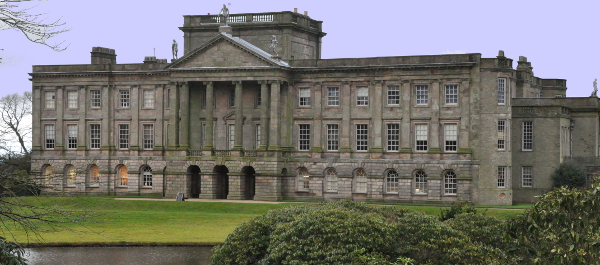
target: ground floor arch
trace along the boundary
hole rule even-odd
[[[254,200],[254,197],[256,193],[255,189],[256,187],[256,175],[255,177],[256,172],[253,167],[249,166],[247,166],[241,169],[242,177],[244,181],[244,192],[243,196],[245,200]]]
[[[215,174],[216,180],[216,199],[226,199],[229,194],[229,174],[228,176],[229,171],[227,167],[223,165],[218,165],[213,168],[213,173]]]
[[[189,193],[191,198],[199,198],[201,191],[201,182],[200,169],[197,165],[193,165],[188,167],[187,172],[188,179],[190,184],[189,187]]]

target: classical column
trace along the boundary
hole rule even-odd
[[[370,149],[371,152],[383,152],[382,143],[382,115],[383,107],[375,107],[374,103],[371,108],[371,112],[373,128],[372,127],[373,138],[372,136],[373,142],[372,146]],[[383,100],[382,92],[383,90],[383,81],[379,80],[375,80],[371,82],[374,86],[374,102],[378,102],[381,104]]]
[[[280,81],[276,80],[274,81],[270,81],[271,87],[271,95],[270,99],[271,105],[270,126],[269,145],[268,150],[280,150],[280,127],[279,129],[280,123]]]
[[[459,103],[461,116],[463,117],[460,122],[460,130],[459,147],[458,152],[469,153],[471,152],[470,147],[470,138],[469,134],[470,122],[470,109],[469,98],[465,96],[462,96],[459,91]],[[462,78],[461,81],[461,86],[459,87],[460,91],[470,91],[470,78]],[[505,125],[507,129],[510,124],[507,123]]]
[[[261,137],[260,141],[261,143],[258,149],[261,150],[266,150],[268,146],[269,118],[269,107],[270,103],[269,96],[269,89],[267,81],[258,81],[261,86],[261,118],[260,122],[261,126],[260,125],[261,132],[260,130]]]
[[[311,133],[311,139],[312,144],[311,151],[314,152],[322,152],[323,150],[321,141],[322,137],[321,138],[322,126],[322,117],[324,109],[322,107],[322,82],[316,82],[313,84],[314,96],[314,102],[311,103],[314,104],[313,111],[313,127]]]
[[[111,124],[112,116],[110,110],[114,108],[111,105],[111,101],[112,95],[111,91],[112,87],[111,85],[105,85],[101,87],[101,110],[102,114],[101,127],[101,148],[105,150],[113,149],[110,147],[115,147],[111,140],[110,134],[111,130],[112,122]]]
[[[86,96],[87,86],[79,86],[79,90],[78,95],[79,99],[78,106],[78,114],[79,118],[78,131],[78,141],[77,150],[85,150],[87,141],[86,140],[86,127],[87,125],[85,121],[87,109],[87,105],[88,99]]]
[[[164,136],[163,137],[164,131],[164,102],[163,98],[169,98],[164,96],[164,85],[155,85],[155,91],[156,89],[155,95],[159,95],[159,98],[155,101],[156,105],[156,114],[159,115],[156,119],[155,128],[155,145],[154,149],[156,150],[163,149],[165,143],[163,142]]]
[[[44,142],[45,136],[45,130],[42,129],[41,122],[41,113],[44,107],[42,100],[43,93],[41,86],[33,86],[32,103],[32,133],[33,131],[32,140],[32,151],[43,150],[42,145]]]
[[[411,80],[402,80],[400,89],[402,114],[403,113],[400,131],[400,152],[405,153],[412,153],[411,126],[411,112],[413,108],[411,86],[412,88]]]
[[[443,81],[439,80],[432,80],[429,86],[430,87],[429,94],[429,104],[431,111],[431,120],[429,128],[429,138],[430,144],[429,149],[429,153],[440,153],[442,149],[443,145],[440,145],[440,135],[443,140],[443,135],[444,131],[440,123],[439,117],[440,105],[439,93],[441,88],[441,82]]]
[[[234,150],[243,150],[243,124],[242,93],[242,81],[232,81],[235,86],[235,97],[234,101],[235,107],[235,129]]]
[[[340,90],[340,105],[342,109],[342,120],[340,134],[340,152],[348,152],[352,151],[351,146],[350,140],[351,130],[350,118],[351,106],[353,102],[351,98],[350,87],[350,81],[343,81]],[[380,146],[377,141],[375,143],[376,146]]]
[[[64,126],[63,122],[64,112],[64,86],[57,86],[56,89],[56,107],[55,105],[57,116],[55,128],[55,150],[64,150]]]
[[[168,144],[170,149],[177,148],[178,146],[179,124],[179,103],[177,90],[178,86],[177,87],[177,82],[170,82],[171,89],[170,94],[170,108],[169,119]]]
[[[214,103],[213,94],[214,94],[213,83],[212,81],[203,82],[206,86],[206,129],[204,137],[205,142],[204,143],[204,150],[211,150],[214,148],[213,143],[214,121],[213,123],[214,115],[214,110],[213,101]]]
[[[140,144],[139,137],[140,133],[144,133],[140,129],[139,116],[140,102],[143,98],[140,99],[140,85],[133,85],[129,88],[131,88],[130,113],[131,113],[130,136],[130,150],[140,150]]]
[[[180,114],[181,118],[180,123],[181,131],[180,148],[185,149],[189,148],[189,142],[190,112],[189,100],[190,96],[189,89],[189,83],[184,81],[181,85],[179,92],[180,92]]]

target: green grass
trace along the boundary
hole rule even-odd
[[[63,229],[59,231],[45,231],[40,233],[44,243],[114,243],[123,242],[146,243],[177,243],[192,242],[197,243],[224,242],[226,236],[244,221],[248,220],[255,216],[265,214],[270,210],[277,209],[292,205],[300,205],[296,203],[267,204],[251,203],[203,202],[150,201],[146,200],[116,200],[112,198],[94,197],[67,198],[62,197],[44,197],[40,198],[24,198],[30,204],[42,204],[60,209],[76,211],[86,210],[95,216],[80,224],[65,224]],[[523,213],[524,209],[509,209],[489,208],[485,214],[504,218],[511,218]],[[431,206],[393,205],[438,216],[442,207],[449,206]],[[28,237],[22,230],[12,228],[16,241],[20,243],[37,242],[36,238]]]

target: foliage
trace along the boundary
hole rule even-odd
[[[225,244],[214,249],[211,264],[385,264],[493,264],[502,262],[506,256],[502,250],[479,242],[472,242],[469,236],[432,216],[393,207],[373,207],[365,204],[346,201],[291,207],[270,211],[267,215],[256,217],[240,226],[226,238]]]
[[[600,259],[600,185],[597,178],[591,189],[586,190],[563,187],[554,190],[542,196],[540,200],[521,218],[510,221],[508,234],[520,244],[520,255],[533,263],[542,264],[597,264]]]
[[[553,183],[554,187],[560,187],[564,186],[571,187],[584,187],[586,183],[586,174],[585,169],[576,163],[572,162],[564,162],[555,170],[551,176]]]
[[[25,251],[21,246],[16,243],[7,241],[2,237],[0,237],[0,264],[9,265],[26,265],[26,260],[24,257]]]
[[[445,221],[455,217],[456,215],[464,213],[476,213],[477,211],[472,205],[467,202],[461,201],[459,202],[453,202],[451,207],[448,209],[443,209],[441,210],[440,219],[441,221]]]

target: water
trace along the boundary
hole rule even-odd
[[[210,265],[210,251],[212,247],[208,246],[185,246],[181,247],[177,246],[153,246],[133,247],[50,247],[26,248],[27,254],[28,264],[35,265],[59,265],[63,264],[74,265],[118,265],[122,264],[133,265],[137,264],[144,265],[185,265],[189,264]]]

